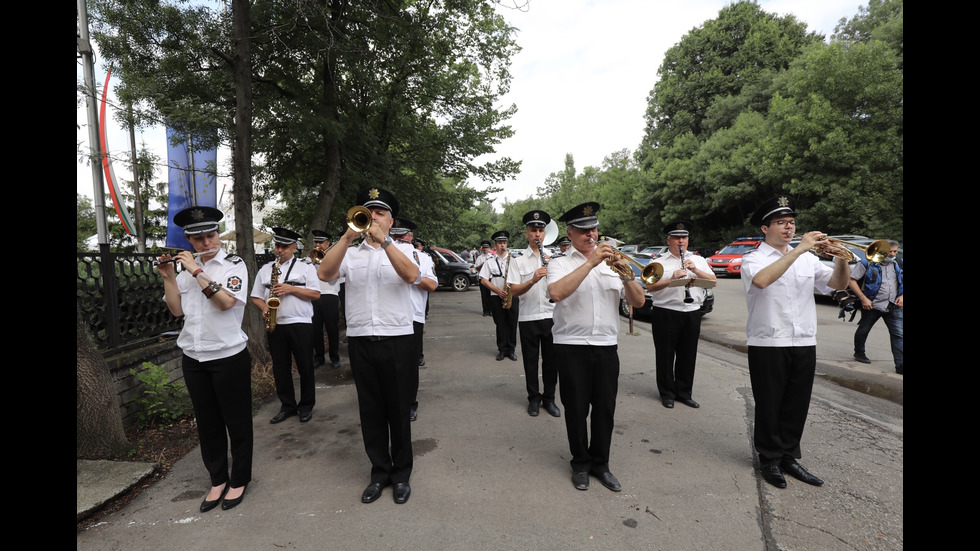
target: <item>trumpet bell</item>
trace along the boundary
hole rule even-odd
[[[315,248],[310,252],[309,257],[314,265],[319,265],[322,261],[325,256],[325,252]]]
[[[357,205],[348,210],[346,217],[347,226],[359,233],[363,233],[368,230],[372,222],[372,218],[370,210],[363,206]]]

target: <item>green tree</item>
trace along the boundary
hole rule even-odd
[[[755,2],[741,1],[722,8],[717,18],[706,22],[683,37],[677,45],[668,50],[658,71],[659,79],[648,99],[649,104],[646,115],[647,129],[641,146],[645,152],[671,143],[679,136],[689,132],[698,138],[705,132],[704,122],[713,104],[720,99],[740,96],[744,87],[770,79],[772,70],[785,69],[807,44],[821,41],[821,35],[806,32],[806,26],[791,16],[780,17],[764,12]]]
[[[92,204],[92,200],[86,196],[77,193],[77,214],[76,219],[77,241],[77,252],[87,252],[88,247],[85,242],[89,238],[97,233],[97,225],[94,208]]]
[[[783,184],[785,190],[797,196],[806,215],[800,220],[807,229],[820,229],[831,232],[856,233],[901,240],[903,236],[904,151],[903,138],[903,77],[897,53],[883,41],[873,40],[866,43],[847,44],[837,43],[811,49],[792,66],[780,84],[781,91],[773,100],[770,115],[771,132],[764,142],[764,164],[760,172],[767,181]]]

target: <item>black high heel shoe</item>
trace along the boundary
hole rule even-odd
[[[200,510],[202,513],[207,512],[215,508],[222,500],[227,492],[229,487],[226,482],[225,486],[221,492],[221,494],[218,499],[213,500],[209,500],[205,499],[200,506]]]
[[[227,510],[231,509],[240,504],[243,500],[247,484],[242,487],[242,493],[239,497],[232,499],[224,499],[221,504],[222,510]]]

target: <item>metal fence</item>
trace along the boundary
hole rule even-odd
[[[182,326],[182,319],[172,315],[163,299],[164,292],[162,279],[152,263],[160,255],[149,253],[77,252],[77,299],[83,322],[90,328],[97,347],[104,351],[124,347],[128,344],[147,340],[169,331],[178,331]],[[256,261],[259,266],[274,259],[272,254],[256,254]]]
[[[161,333],[180,329],[182,321],[171,314],[165,303],[162,278],[152,265],[158,255],[143,253],[90,252],[77,254],[77,276],[76,295],[83,322],[90,328],[97,346],[103,350],[118,348],[126,343],[148,339]]]

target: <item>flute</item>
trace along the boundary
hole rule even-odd
[[[216,248],[205,251],[192,253],[196,262],[201,256],[217,253],[221,248]],[[163,261],[155,260],[153,263],[154,266],[157,266],[169,263],[175,263],[179,261],[175,258],[171,258]]]

